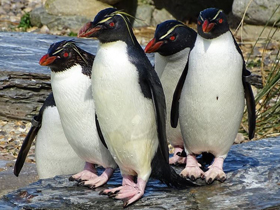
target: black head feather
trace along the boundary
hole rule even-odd
[[[158,25],[155,32],[154,39],[150,41],[145,50],[147,52],[157,52],[162,55],[165,56],[174,54],[188,47],[191,48],[195,45],[194,44],[196,37],[196,32],[182,23],[178,21],[174,20],[168,20],[159,24]]]
[[[66,70],[70,68],[75,65],[80,64],[83,68],[83,73],[89,76],[91,76],[91,70],[93,61],[95,56],[79,48],[73,40],[62,40],[64,41],[57,42],[51,45],[49,49],[48,48],[48,53],[42,57],[39,63],[42,65],[49,66],[51,69],[51,71],[57,72]]]
[[[206,39],[212,39],[217,37],[229,31],[229,26],[228,24],[226,15],[221,10],[214,8],[209,8],[200,12],[197,22],[197,30],[199,35]]]
[[[133,33],[131,24],[129,20],[129,17],[133,17],[132,16],[124,12],[117,10],[113,8],[108,8],[99,12],[94,19],[94,21],[92,22],[87,23],[80,31],[78,36],[81,37],[94,37],[98,38],[100,42],[105,43],[112,42],[120,40],[129,43],[127,42],[131,42],[134,44],[136,43],[136,39]]]

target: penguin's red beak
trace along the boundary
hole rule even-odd
[[[158,41],[157,43],[154,37],[146,46],[144,50],[146,54],[147,53],[157,52],[157,51],[163,43],[163,41]]]
[[[206,20],[203,22],[202,29],[204,33],[209,33],[213,28],[215,24],[216,23],[210,23],[208,22],[210,21]]]
[[[90,22],[87,23],[79,30],[78,37],[89,37],[94,35],[94,33],[95,33],[101,29],[101,27],[100,26],[92,27],[92,23]]]
[[[50,56],[47,54],[45,55],[40,59],[39,64],[43,66],[47,66],[54,62],[54,60],[58,57],[54,56]]]

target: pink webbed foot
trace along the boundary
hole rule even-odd
[[[109,180],[112,175],[114,171],[114,169],[112,168],[106,168],[104,172],[99,176],[95,177],[97,178],[91,179],[90,179],[81,183],[81,185],[86,186],[92,189],[99,187],[107,183],[108,179]]]
[[[183,152],[183,148],[179,147],[174,147],[174,152],[173,157],[169,158],[169,164],[171,165],[175,165],[179,164],[180,165],[184,165],[186,163],[186,159],[185,157],[181,157],[177,155],[177,153],[181,153]]]
[[[123,207],[126,207],[131,204],[140,199],[144,194],[144,192],[147,182],[143,180],[140,178],[137,179],[137,185],[133,180],[133,176],[124,175],[123,177],[123,181],[122,186],[116,188],[108,189],[104,190],[99,193],[102,195],[107,195],[112,198],[119,199],[123,201]]]
[[[202,166],[198,163],[195,155],[187,155],[187,163],[185,169],[179,174],[183,177],[186,177],[191,179],[193,181],[199,178],[204,178],[204,173],[201,169],[200,166]]]
[[[223,170],[223,166],[224,158],[218,157],[216,158],[215,158],[213,163],[210,167],[209,165],[209,170],[206,172],[205,173],[206,182],[207,184],[211,184],[214,180],[219,180],[217,181],[224,182],[226,179],[226,175]]]
[[[70,178],[69,176],[69,181],[75,181],[79,182],[87,180],[94,179],[98,177],[97,172],[94,165],[90,163],[86,162],[84,169],[84,170],[76,174],[71,176]]]

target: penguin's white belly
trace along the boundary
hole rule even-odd
[[[170,144],[174,146],[183,146],[183,140],[181,132],[180,125],[175,128],[172,127],[170,123],[170,116],[171,108],[173,97],[174,92],[178,82],[188,60],[189,48],[187,48],[173,55],[167,56],[162,56],[157,53],[155,58],[156,68],[157,73],[162,71],[160,78],[164,92],[166,101],[166,108],[167,112],[166,121],[166,128],[167,138]]]
[[[119,41],[115,43],[102,44],[97,53],[93,67],[92,83],[93,85],[93,95],[95,99],[96,110],[98,117],[106,142],[111,153],[121,170],[122,174],[138,175],[138,176],[146,179],[150,170],[150,163],[158,146],[154,110],[152,101],[144,97],[141,91],[138,78],[138,73],[135,66],[130,63],[127,56],[125,43]],[[110,57],[110,62],[107,61]]]
[[[38,174],[40,179],[48,178],[53,177],[57,175],[63,175],[76,173],[82,170],[84,166],[84,161],[78,157],[68,142],[64,134],[59,115],[58,111],[56,107],[48,107],[44,110],[42,122],[42,126],[37,134],[35,150],[36,165]]]
[[[244,91],[242,81],[242,59],[240,55],[237,51],[234,45],[233,40],[227,39],[228,43],[223,39],[223,45],[216,40],[212,42],[207,40],[203,42],[199,36],[194,48],[190,55],[189,69],[182,92],[179,107],[180,123],[184,138],[186,148],[188,153],[200,154],[202,152],[210,152],[216,156],[226,157],[229,150],[234,141],[239,128],[243,113],[245,101],[244,98]],[[228,47],[230,43],[232,47]]]
[[[115,167],[115,164],[108,150],[104,146],[100,140],[98,134],[95,121],[95,109],[94,102],[92,97],[91,82],[90,78],[82,73],[80,65],[66,71],[58,73],[52,73],[51,82],[55,100],[61,119],[64,132],[70,144],[78,155],[84,160],[88,162],[101,165],[104,167]]]

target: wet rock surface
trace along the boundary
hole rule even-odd
[[[15,119],[26,120],[30,121],[35,114],[37,114],[45,99],[51,90],[50,79],[50,69],[39,65],[39,61],[42,56],[47,53],[48,48],[52,43],[64,40],[74,40],[78,42],[77,44],[83,49],[93,54],[96,54],[98,43],[98,41],[94,39],[84,39],[73,37],[49,35],[45,34],[24,33],[2,32],[0,34],[0,91],[0,120]],[[151,61],[153,60],[153,54],[147,54]]]
[[[42,56],[47,53],[50,44],[66,39],[67,40],[73,39],[78,40],[77,38],[42,34],[22,33],[1,32],[0,35],[0,48],[1,46],[0,56],[0,119],[14,119],[31,120],[34,115],[37,114],[45,99],[51,90],[50,79],[50,69],[39,65],[39,61]],[[79,39],[80,45],[82,48],[92,53],[96,53],[97,45],[97,40],[83,39]]]
[[[211,185],[205,185],[202,180],[197,181],[203,186],[190,188],[185,190],[179,190],[168,188],[156,180],[150,178],[144,197],[136,203],[126,209],[280,209],[280,157],[279,159],[280,149],[279,138],[266,139],[237,145],[233,146],[225,162],[224,169],[227,174],[228,178],[224,183],[215,182]],[[106,196],[99,195],[99,192],[104,188],[117,186],[121,184],[121,178],[119,172],[117,171],[107,185],[101,188],[94,190],[79,186],[74,182],[68,182],[68,176],[60,176],[50,179],[40,180],[26,187],[19,189],[4,196],[0,201],[0,209],[100,209],[119,209],[123,206],[121,201],[110,199]],[[181,169],[177,168],[178,172]]]
[[[4,195],[17,189],[23,187],[36,181],[38,181],[38,175],[36,169],[36,167],[34,163],[25,163],[19,177],[14,176],[13,171],[14,165],[14,161],[0,160],[0,198]],[[4,209],[6,208],[1,208],[0,204],[0,209]]]

